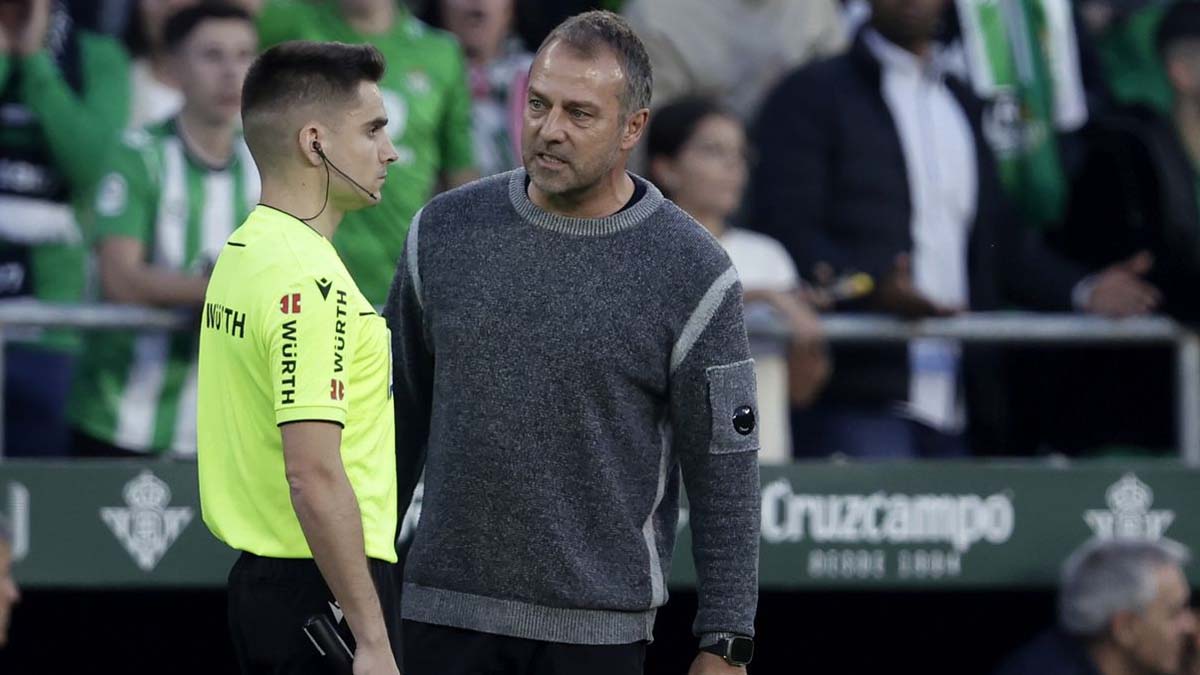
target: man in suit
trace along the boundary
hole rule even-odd
[[[839,308],[916,318],[994,309],[1010,298],[1048,310],[1074,309],[1118,317],[1150,312],[1158,303],[1158,292],[1139,278],[1146,260],[1127,261],[1092,275],[1049,253],[1012,215],[1003,199],[994,160],[982,135],[982,106],[963,85],[944,76],[936,40],[948,0],[872,0],[872,17],[846,54],[794,71],[768,98],[755,133],[759,160],[750,225],[783,241],[803,273],[818,283],[853,273],[868,273],[875,281],[873,293]],[[965,373],[994,386],[985,353],[945,340],[919,340],[905,347],[862,347],[835,350],[838,370],[821,405],[793,419],[796,454],[889,457],[961,456],[966,454],[967,390],[976,409],[993,413],[998,407],[996,387],[975,387]],[[980,422],[980,431],[996,427],[994,420]]]

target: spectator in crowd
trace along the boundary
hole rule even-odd
[[[1066,256],[1096,268],[1146,251],[1153,264],[1147,278],[1163,291],[1162,311],[1184,322],[1200,321],[1200,299],[1194,291],[1200,281],[1200,177],[1195,168],[1200,158],[1200,3],[1189,0],[1172,4],[1161,23],[1158,42],[1164,72],[1169,73],[1171,112],[1162,114],[1152,103],[1132,103],[1095,118],[1089,130],[1087,159],[1074,184],[1064,227],[1052,235],[1052,241]],[[1082,350],[1060,350],[1030,354],[1029,393],[1022,393],[1013,401],[1033,440],[1068,454],[1116,448],[1165,449],[1173,445],[1173,350],[1165,346],[1125,346]]]
[[[25,2],[0,2],[0,163],[0,298],[28,297],[51,302],[79,302],[85,286],[86,249],[74,208],[100,175],[99,165],[115,143],[127,115],[128,97],[127,60],[118,42],[77,28],[62,3],[49,0],[29,0]],[[66,455],[69,437],[64,407],[79,346],[78,333],[68,330],[51,330],[19,335],[9,332],[4,372],[6,452],[9,456]]]
[[[13,554],[11,529],[7,521],[0,517],[0,650],[8,644],[8,634],[13,608],[20,600],[20,593],[12,572]]]
[[[806,299],[794,262],[779,242],[767,236],[730,225],[729,220],[741,203],[748,172],[744,129],[741,120],[709,98],[683,98],[657,111],[648,132],[649,178],[716,238],[730,256],[743,284],[747,323],[772,321],[785,323],[794,336],[789,350],[769,341],[754,345],[760,416],[760,462],[782,462],[791,458],[791,441],[788,423],[790,403],[802,407],[811,403],[829,376],[830,364],[818,317]]]
[[[431,23],[452,32],[460,41],[467,59],[472,100],[472,124],[475,158],[482,175],[490,175],[510,170],[520,164],[520,125],[532,56],[514,32],[515,0],[438,0],[430,14]]]
[[[253,208],[259,193],[258,175],[238,131],[241,86],[258,47],[253,17],[237,7],[213,2],[192,6],[169,17],[163,32],[174,76],[185,98],[178,117],[142,131],[126,133],[126,140],[107,165],[94,199],[99,276],[103,295],[109,301],[167,307],[197,308],[203,300],[211,266],[228,236]],[[194,456],[196,444],[197,335],[152,330],[144,333],[106,332],[90,337],[71,399],[71,420],[76,432],[76,452],[83,456],[120,456],[165,453]]]
[[[126,37],[126,43],[133,57],[130,73],[132,97],[129,124],[130,128],[138,129],[167,120],[177,114],[183,102],[183,96],[173,79],[168,54],[163,37],[163,27],[168,17],[181,9],[197,4],[202,0],[140,0],[136,3],[134,15],[129,22]]]
[[[1173,105],[1170,115],[1162,115],[1149,105],[1126,106],[1120,113],[1098,121],[1085,170],[1076,183],[1069,222],[1060,239],[1068,254],[1090,264],[1107,264],[1146,249],[1156,261],[1151,277],[1165,291],[1165,311],[1190,321],[1200,319],[1200,300],[1192,291],[1200,279],[1200,174],[1195,167],[1200,165],[1200,2],[1185,0],[1173,3],[1162,22],[1156,44],[1169,80]]]
[[[689,0],[629,0],[622,11],[645,43],[654,67],[653,105],[658,108],[688,94],[714,97],[745,120],[751,119],[767,92],[788,71],[808,61],[840,51],[846,42],[837,0],[711,0],[704,2]]]
[[[800,70],[788,77],[766,102],[756,133],[759,161],[754,182],[756,193],[749,225],[781,240],[803,272],[820,281],[858,271],[873,278],[873,291],[866,299],[844,305],[912,318],[998,308],[1007,295],[1044,308],[1078,309],[1114,316],[1138,315],[1154,309],[1158,292],[1138,278],[1139,266],[1120,264],[1091,277],[1048,252],[1005,209],[994,160],[982,136],[979,103],[961,84],[944,77],[936,58],[934,40],[948,0],[872,0],[873,16],[848,53]],[[960,456],[966,453],[966,409],[959,381],[964,370],[985,386],[971,391],[979,411],[993,412],[996,380],[984,352],[966,353],[969,368],[959,368],[964,357],[957,342],[923,339],[905,347],[867,347],[834,351],[838,369],[820,406],[793,420],[796,452],[858,456]],[[995,426],[978,425],[976,433],[995,432]]]
[[[462,53],[452,35],[428,27],[394,0],[268,0],[258,24],[264,47],[294,39],[372,44],[383,53],[389,66],[379,84],[389,118],[387,130],[400,157],[390,168],[379,207],[348,213],[333,241],[347,267],[366,298],[376,306],[383,303],[412,218],[438,187],[457,187],[477,177],[473,156],[471,129],[471,100]]]
[[[1059,592],[1057,624],[1014,653],[999,669],[996,675],[1126,675],[1130,674],[1175,675],[1184,672],[1185,656],[1195,638],[1197,623],[1189,604],[1190,589],[1183,569],[1191,555],[1182,545],[1170,540],[1116,540],[1092,540],[1075,551],[1064,564]]]

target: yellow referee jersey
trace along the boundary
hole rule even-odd
[[[198,462],[203,519],[214,535],[232,547],[266,557],[312,558],[290,499],[279,425],[308,419],[342,424],[341,458],[361,509],[366,556],[394,562],[397,507],[393,405],[391,393],[390,333],[385,323],[360,292],[328,240],[293,216],[259,205],[232,235],[219,255],[208,286],[201,321],[198,394]]]

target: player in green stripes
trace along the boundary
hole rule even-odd
[[[185,100],[179,116],[165,123],[129,133],[98,186],[94,200],[96,245],[101,288],[106,300],[166,307],[196,307],[202,303],[211,266],[228,236],[258,202],[258,174],[237,129],[242,81],[258,47],[253,19],[240,8],[208,3],[177,12],[165,25],[165,38]],[[149,331],[96,333],[89,339],[71,397],[70,410],[77,454],[85,456],[117,456],[165,453],[194,456],[196,444],[196,334]]]
[[[268,0],[258,21],[263,47],[294,39],[372,44],[383,53],[388,65],[379,87],[388,113],[388,132],[400,159],[391,166],[378,207],[347,213],[333,241],[357,285],[372,304],[383,304],[413,215],[439,187],[453,188],[475,178],[471,129],[471,100],[467,86],[463,56],[453,36],[425,25],[394,0]]]

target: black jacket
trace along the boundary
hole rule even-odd
[[[1146,106],[1134,105],[1098,119],[1089,132],[1089,150],[1085,167],[1074,184],[1066,226],[1055,238],[1062,251],[1085,264],[1099,266],[1123,260],[1143,249],[1153,253],[1156,263],[1148,278],[1164,292],[1166,313],[1191,323],[1200,320],[1200,303],[1194,291],[1200,281],[1200,205],[1197,200],[1197,174],[1171,119]]]
[[[1100,675],[1082,643],[1078,640],[1055,628],[1051,628],[1038,635],[1030,642],[1008,657],[994,675]]]
[[[912,250],[910,190],[900,138],[881,89],[881,67],[860,36],[846,54],[804,67],[788,76],[768,98],[753,134],[758,155],[748,225],[782,241],[804,275],[811,278],[816,263],[827,263],[839,274],[863,270],[879,281],[891,268],[897,255]],[[961,82],[947,82],[971,123],[977,160],[978,202],[969,242],[968,261],[970,306],[973,311],[993,310],[1014,299],[1052,311],[1069,309],[1072,289],[1084,273],[1049,252],[1011,213],[1003,197],[994,158],[982,134],[982,105]],[[843,404],[884,406],[908,398],[908,351],[903,347],[873,348],[836,348],[836,371],[823,400]],[[973,405],[998,405],[997,393],[971,390]],[[966,354],[968,372],[972,363],[987,352],[971,348]]]

